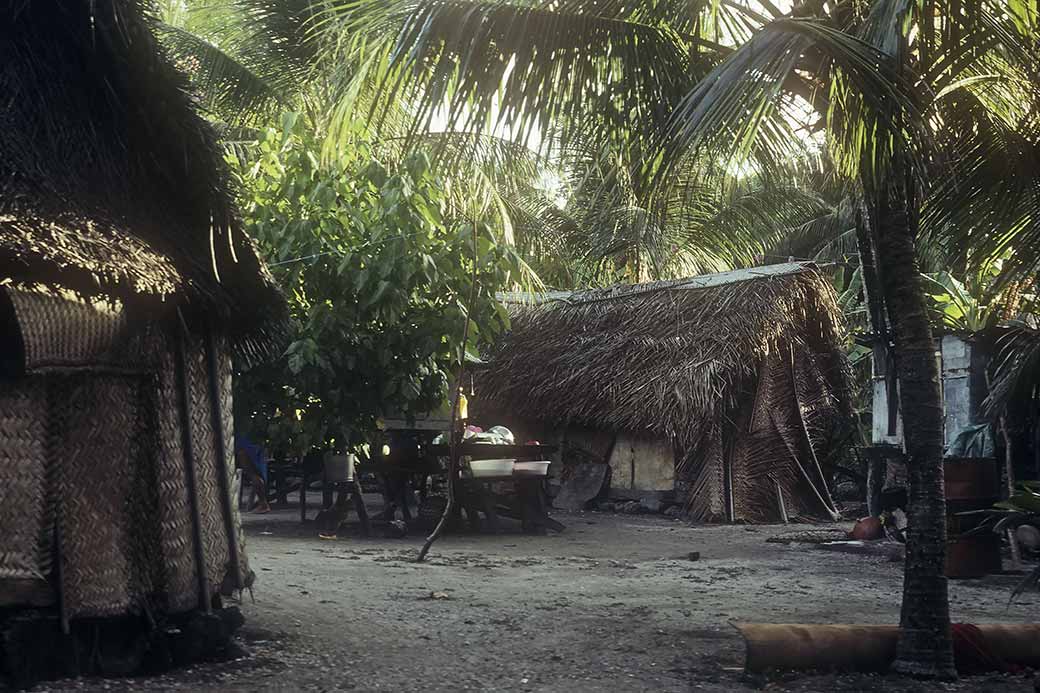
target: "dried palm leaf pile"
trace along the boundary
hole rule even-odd
[[[0,4],[0,365],[0,674],[23,684],[39,676],[92,671],[127,673],[207,654],[224,639],[236,616],[220,606],[220,597],[248,585],[249,574],[233,492],[231,358],[262,359],[285,330],[286,304],[240,227],[216,135],[192,107],[184,79],[166,60],[154,39],[145,1],[38,0]]]
[[[843,348],[844,324],[829,282],[811,263],[789,263],[683,279],[575,292],[503,296],[511,311],[512,327],[477,378],[478,394],[495,409],[519,417],[606,430],[659,436],[674,443],[677,453],[677,490],[685,491],[689,514],[698,519],[769,521],[788,517],[830,517],[835,513],[820,464],[836,424],[850,412],[848,370]]]

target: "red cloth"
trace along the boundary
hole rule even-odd
[[[970,674],[994,671],[1016,673],[1022,669],[1018,666],[1004,661],[990,646],[981,630],[973,624],[955,623],[952,627],[952,642],[956,667],[959,674]]]

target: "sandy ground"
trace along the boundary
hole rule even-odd
[[[524,536],[514,527],[500,535],[461,534],[443,538],[423,565],[413,562],[423,537],[365,539],[352,534],[324,542],[290,510],[262,516],[247,515],[248,550],[257,578],[254,601],[242,605],[248,621],[240,636],[246,655],[230,661],[210,663],[151,679],[57,682],[33,690],[438,691],[742,691],[746,690],[843,691],[1033,691],[1033,676],[988,676],[951,684],[923,683],[866,675],[792,675],[768,680],[745,677],[742,672],[743,645],[729,621],[849,623],[894,623],[898,620],[902,565],[882,557],[831,553],[800,545],[766,543],[766,538],[805,527],[692,526],[665,518],[591,513],[555,516],[569,526],[561,535]],[[1034,619],[1040,597],[1029,595],[1008,607],[1008,596],[1018,577],[1005,575],[951,583],[954,620],[973,622],[1022,622]]]

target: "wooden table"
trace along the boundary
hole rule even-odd
[[[479,514],[483,513],[491,531],[498,532],[498,516],[503,516],[520,520],[526,533],[543,533],[547,528],[560,533],[566,526],[548,516],[545,483],[546,476],[515,475],[477,478],[463,476],[456,480],[457,516],[461,520],[461,511],[465,511],[472,524],[479,526]],[[541,445],[498,445],[464,442],[458,446],[457,455],[475,460],[490,459],[542,460],[557,450],[556,446]],[[451,445],[426,445],[423,454],[426,459],[450,457]],[[495,494],[490,486],[497,482],[512,482],[516,494]]]
[[[425,480],[430,476],[446,474],[446,469],[442,468],[435,460],[424,460],[420,459],[397,463],[379,460],[360,463],[356,466],[356,475],[373,474],[382,479],[386,493],[388,507],[384,509],[384,519],[392,519],[397,507],[401,508],[403,519],[408,523],[412,518],[409,497],[414,485],[419,491],[420,499],[424,500],[426,496]],[[420,479],[419,484],[411,484],[416,479]]]
[[[463,510],[473,526],[480,526],[479,514],[483,512],[490,530],[498,532],[498,516],[509,517],[520,521],[527,532],[544,532],[545,528],[558,532],[566,529],[564,525],[548,516],[544,477],[511,475],[512,476],[474,478],[462,476],[454,480],[457,502],[454,512],[456,520],[461,521]],[[412,490],[411,481],[418,479],[422,480],[417,484],[421,499],[425,499],[426,479],[433,476],[448,476],[447,460],[451,454],[451,446],[446,444],[434,444],[423,441],[417,444],[415,454],[401,455],[395,462],[378,459],[358,464],[356,470],[357,475],[369,473],[383,477],[389,490],[388,494],[400,507],[405,521],[410,521],[412,517],[408,499]],[[497,459],[542,460],[556,451],[556,446],[498,445],[464,442],[458,446],[458,456],[473,459]],[[512,482],[516,494],[495,494],[491,487],[495,482]]]

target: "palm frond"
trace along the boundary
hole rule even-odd
[[[403,100],[413,105],[413,131],[426,130],[436,117],[446,129],[508,134],[520,142],[530,141],[531,133],[554,124],[564,139],[590,138],[592,133],[647,132],[666,121],[670,111],[696,76],[688,44],[675,30],[659,21],[641,24],[639,12],[621,16],[615,3],[566,2],[557,7],[537,3],[449,0],[422,2],[402,0],[356,0],[338,5],[337,10],[354,19],[342,25],[373,38],[394,31],[394,43],[378,73],[384,101]]]
[[[995,257],[1006,257],[1005,281],[1032,275],[1040,271],[1040,118],[1034,115],[1013,130],[994,120],[966,116],[948,138],[949,164],[952,174],[938,181],[924,205],[922,225],[945,245],[951,255],[963,257],[970,255],[976,263]],[[967,138],[956,137],[970,128],[974,136]]]
[[[1035,390],[1040,382],[1040,331],[1020,323],[1012,325],[998,341],[994,372],[988,397],[983,404],[983,411],[991,418],[998,417],[1005,411],[1012,400],[1018,397],[1033,398]]]
[[[302,96],[315,88],[319,75],[314,72],[315,63],[322,54],[319,48],[324,39],[315,29],[316,18],[324,12],[325,0],[225,0],[189,8],[185,27],[166,25],[160,27],[164,42],[190,74],[203,102],[211,112],[227,122],[251,123],[299,103]]]
[[[164,25],[159,27],[159,35],[164,44],[173,55],[178,65],[191,79],[192,84],[201,98],[202,106],[211,114],[238,114],[241,119],[246,120],[258,114],[270,112],[274,108],[283,104],[282,95],[277,88],[247,66],[212,43],[199,36],[178,27]]]
[[[730,56],[693,90],[676,110],[661,155],[668,161],[677,159],[683,151],[712,150],[729,161],[745,161],[759,149],[761,158],[783,160],[792,156],[792,146],[801,139],[793,135],[790,124],[799,100],[807,101],[796,87],[805,81],[800,72],[807,60],[820,64],[815,78],[827,80],[814,89],[830,84],[825,102],[813,97],[808,106],[825,109],[829,136],[840,143],[838,163],[857,171],[868,144],[890,139],[894,146],[910,152],[919,162],[918,145],[929,136],[920,127],[921,102],[909,75],[900,70],[891,57],[857,36],[837,30],[818,20],[785,18],[771,22]]]

